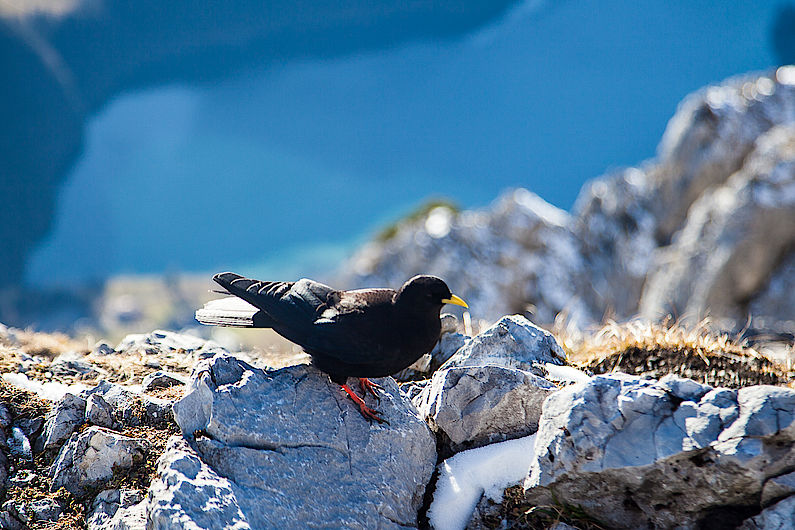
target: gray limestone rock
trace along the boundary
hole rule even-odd
[[[670,247],[660,250],[650,270],[640,303],[640,311],[643,316],[654,319],[666,314],[687,315],[698,319],[709,313],[734,322],[746,321],[747,302],[762,291],[767,291],[766,307],[754,306],[763,315],[771,315],[769,311],[778,305],[784,308],[791,304],[791,292],[783,293],[779,304],[775,304],[766,287],[778,266],[795,245],[795,127],[775,127],[757,139],[739,171],[733,175],[721,186],[704,192],[692,205],[683,228],[676,234]],[[795,320],[795,313],[775,315],[779,320]],[[779,278],[778,282],[795,281]]]
[[[657,222],[653,208],[655,197],[651,178],[643,169],[629,168],[617,173],[595,179],[583,187],[574,206],[573,231],[580,245],[580,250],[587,265],[585,276],[571,279],[579,286],[577,295],[583,298],[598,321],[606,317],[615,318],[626,318],[637,313],[637,308],[644,282],[658,246],[655,233]]]
[[[4,404],[0,403],[0,429],[6,429],[11,426],[12,421],[13,417],[10,411]]]
[[[92,426],[79,434],[75,433],[62,448],[51,468],[52,483],[50,491],[57,491],[61,486],[77,496],[83,495],[93,488],[99,487],[111,480],[115,475],[134,466],[142,461],[150,445],[145,439],[131,438],[100,427]]]
[[[113,418],[117,419],[124,425],[128,426],[151,425],[164,425],[172,420],[171,405],[169,401],[149,396],[145,394],[137,394],[117,384],[101,381],[97,386],[81,393],[82,398],[89,399],[95,395],[100,397],[109,405],[113,412]]]
[[[141,353],[147,355],[154,355],[172,352],[177,352],[194,356],[198,359],[210,358],[219,353],[228,354],[228,351],[213,341],[209,341],[190,335],[161,330],[157,330],[147,334],[140,334],[128,335],[114,349],[121,354]]]
[[[40,434],[44,424],[44,418],[40,416],[33,418],[19,418],[14,424],[14,426],[19,427],[28,439],[35,439]]]
[[[795,470],[788,473],[768,479],[765,483],[762,492],[761,502],[763,506],[768,506],[781,499],[795,495]]]
[[[23,523],[8,511],[3,509],[0,513],[0,528],[7,530],[22,530],[24,526],[23,527]]]
[[[707,189],[721,185],[742,166],[760,136],[777,125],[795,122],[795,85],[780,80],[774,75],[752,75],[730,79],[719,85],[707,87],[687,97],[680,105],[675,115],[668,124],[658,150],[662,172],[657,176],[658,188],[656,206],[660,218],[658,232],[663,239],[667,239],[683,225],[691,207]]]
[[[545,375],[544,370],[535,365],[549,363],[560,365],[565,364],[565,354],[551,333],[535,325],[521,315],[503,316],[497,323],[480,333],[456,352],[440,369],[464,366],[478,366],[491,365],[528,371],[540,377]]]
[[[795,465],[795,390],[769,386],[757,386],[733,390],[707,387],[672,379],[661,383],[621,374],[595,376],[589,383],[572,385],[552,394],[545,403],[536,442],[536,459],[529,471],[525,486],[529,502],[540,504],[556,501],[577,505],[610,526],[620,528],[658,527],[697,528],[716,516],[727,525],[736,525],[763,508],[760,502],[766,482],[791,471]]]
[[[167,528],[179,521],[192,521],[200,528],[236,527],[246,528],[322,526],[356,528],[381,528],[417,526],[417,511],[436,462],[435,438],[392,379],[378,379],[380,401],[367,397],[368,405],[376,407],[390,424],[371,423],[361,416],[357,406],[324,374],[305,364],[274,371],[262,371],[230,356],[218,356],[199,365],[194,373],[190,392],[174,406],[175,420],[186,435],[202,430],[192,446],[174,438],[160,460],[158,476],[153,482],[148,515],[154,528]],[[211,509],[207,509],[209,499],[214,499]]]
[[[135,490],[125,490],[113,489],[111,490],[104,490],[97,495],[92,504],[92,510],[87,520],[87,526],[89,530],[146,530],[146,512],[147,502],[142,492]]]
[[[92,349],[91,355],[98,356],[102,356],[109,355],[117,353],[113,347],[110,344],[103,340],[96,343]]]
[[[736,530],[795,530],[795,496],[791,496],[765,509],[757,515],[746,520]]]
[[[525,371],[497,366],[477,366],[457,367],[436,371],[431,381],[413,401],[433,430],[442,433],[449,439],[452,452],[529,435],[537,431],[543,400],[558,387],[545,379]]]
[[[187,383],[187,379],[177,374],[160,371],[158,371],[145,376],[142,382],[142,389],[144,392],[159,388],[167,388],[178,385],[184,385]]]
[[[413,275],[422,273],[435,274],[447,280],[453,290],[467,301],[476,317],[490,319],[516,312],[531,311],[538,320],[551,323],[559,311],[566,309],[575,321],[591,322],[593,317],[578,295],[579,289],[570,278],[582,276],[584,265],[577,242],[570,229],[571,218],[568,213],[553,206],[526,189],[507,190],[486,209],[455,214],[443,207],[433,209],[422,219],[400,225],[390,240],[372,242],[360,250],[346,267],[341,283],[350,286],[378,285],[397,286]]]
[[[100,394],[96,393],[88,396],[86,403],[85,420],[94,425],[114,430],[118,430],[121,427],[119,423],[113,416],[114,411],[110,404]]]
[[[53,522],[57,521],[62,513],[62,508],[55,500],[48,498],[44,498],[28,503],[28,511],[32,514],[30,518],[34,521],[49,522]]]
[[[75,429],[84,422],[86,400],[82,397],[67,393],[55,406],[47,416],[42,433],[36,441],[35,448],[37,452],[54,450],[59,448],[70,436]]]
[[[64,376],[75,377],[79,379],[85,377],[93,377],[100,374],[101,369],[84,359],[82,353],[72,352],[66,352],[55,358],[48,368],[54,375],[64,377]]]
[[[27,437],[19,427],[13,427],[11,436],[7,440],[6,442],[9,448],[11,454],[25,460],[32,461],[33,455],[31,445]]]

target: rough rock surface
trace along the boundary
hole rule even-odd
[[[48,415],[44,426],[44,430],[34,446],[37,452],[57,449],[69,438],[72,433],[84,420],[86,400],[82,397],[67,393],[56,405]]]
[[[175,352],[194,356],[198,359],[206,359],[218,354],[228,354],[228,351],[215,342],[206,340],[190,335],[160,330],[156,330],[148,334],[135,334],[126,336],[114,349],[121,354],[137,353],[153,355]]]
[[[113,418],[128,426],[155,425],[167,423],[171,417],[171,403],[166,400],[160,399],[144,394],[137,394],[117,384],[101,381],[98,385],[81,393],[81,398],[90,399],[95,395],[102,399],[96,401],[101,405],[103,400],[112,410]]]
[[[738,530],[791,530],[795,529],[795,496],[791,496],[765,509],[759,514],[745,521],[738,528]]]
[[[441,369],[466,366],[480,366],[491,365],[527,371],[544,378],[544,369],[538,366],[547,363],[559,365],[565,364],[566,355],[551,333],[535,325],[521,315],[503,316],[497,323],[480,333],[469,341],[442,365]]]
[[[175,419],[187,436],[201,429],[192,446],[175,438],[159,461],[158,474],[150,490],[148,516],[153,528],[167,528],[189,517],[201,528],[235,527],[240,528],[275,527],[289,520],[296,528],[317,525],[354,528],[417,526],[416,515],[436,461],[435,440],[427,426],[391,378],[377,380],[383,387],[377,407],[390,424],[371,424],[361,416],[356,406],[325,375],[310,366],[302,365],[266,372],[229,356],[218,356],[198,366],[191,383],[191,392],[174,405]]]
[[[528,502],[539,504],[558,502],[580,505],[585,511],[610,526],[620,528],[660,527],[697,528],[716,517],[727,525],[736,525],[765,508],[760,501],[766,482],[792,471],[795,466],[795,390],[770,386],[756,386],[733,390],[711,387],[671,376],[658,382],[620,374],[596,376],[589,383],[570,386],[555,393],[545,402],[536,443],[537,460],[532,464],[525,485]]]
[[[99,487],[106,483],[116,474],[140,462],[148,448],[148,443],[145,439],[131,438],[100,427],[92,426],[79,434],[75,433],[61,449],[51,469],[52,479],[51,491],[57,491],[60,487],[64,487],[76,496],[85,495],[91,488]]]
[[[537,431],[543,400],[558,387],[545,379],[525,371],[490,365],[482,366],[454,367],[435,372],[430,382],[413,401],[422,415],[434,431],[443,433],[450,440],[452,452],[457,452],[463,448],[472,448],[529,435]]]
[[[442,207],[432,210],[425,219],[400,227],[394,237],[384,242],[373,242],[363,248],[344,269],[348,273],[339,281],[352,285],[399,285],[407,278],[420,273],[434,274],[447,279],[455,279],[454,290],[476,309],[478,317],[495,318],[500,315],[530,310],[540,321],[551,322],[557,313],[566,309],[577,319],[587,321],[592,319],[589,309],[581,303],[571,278],[581,276],[583,265],[577,243],[569,228],[571,221],[569,214],[547,203],[531,192],[521,189],[507,191],[485,211],[469,211],[457,215]]]
[[[740,169],[721,186],[706,191],[692,204],[685,225],[676,235],[671,246],[661,251],[650,271],[640,304],[641,315],[653,319],[669,313],[698,315],[710,313],[737,321],[744,319],[747,302],[757,296],[769,297],[777,287],[768,287],[772,273],[795,246],[795,124],[791,127],[776,127],[761,136],[750,146],[751,150]],[[795,320],[795,312],[783,313],[777,311],[776,316],[782,320]],[[776,304],[774,299],[767,302],[772,310]],[[791,297],[785,297],[788,303],[792,306]],[[763,310],[757,303],[756,309]]]
[[[89,530],[146,530],[146,500],[141,492],[133,490],[127,490],[111,489],[100,492],[93,501],[91,514],[88,519],[87,524]]]
[[[366,284],[398,285],[413,274],[426,271],[451,280],[455,290],[469,301],[475,317],[494,320],[510,312],[530,313],[535,321],[550,324],[561,311],[579,328],[608,318],[625,319],[637,315],[642,298],[644,314],[655,318],[668,312],[699,318],[709,309],[710,315],[742,327],[749,311],[767,326],[793,320],[791,288],[795,283],[791,261],[795,200],[792,138],[795,121],[795,67],[783,67],[774,73],[729,79],[721,85],[706,88],[687,97],[669,123],[654,161],[593,180],[583,188],[571,215],[558,209],[526,190],[511,190],[483,210],[454,213],[437,207],[419,220],[402,223],[389,240],[372,242],[360,250],[343,269],[341,282],[351,287]],[[669,267],[675,257],[679,266]]]

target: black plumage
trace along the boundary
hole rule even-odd
[[[242,304],[233,298],[212,301],[196,312],[196,319],[203,324],[266,328],[271,328],[282,336],[299,345],[311,356],[313,365],[326,373],[356,401],[364,416],[382,421],[373,410],[368,408],[346,385],[347,377],[358,377],[364,390],[375,395],[376,386],[366,378],[387,376],[408,367],[433,348],[440,335],[440,310],[446,302],[467,307],[463,300],[452,294],[443,280],[433,276],[417,276],[408,280],[399,290],[387,289],[336,290],[316,281],[304,279],[294,282],[268,282],[249,279],[227,271],[212,278],[229,293],[248,303]]]

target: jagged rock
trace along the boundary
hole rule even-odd
[[[771,478],[765,482],[762,492],[761,502],[763,506],[768,506],[774,502],[789,496],[795,495],[795,471],[789,473]]]
[[[655,234],[657,223],[652,206],[655,200],[652,180],[642,169],[629,168],[618,173],[595,179],[584,186],[575,203],[572,229],[580,245],[580,251],[586,263],[585,277],[570,279],[579,286],[577,295],[581,297],[597,319],[604,317],[624,317],[636,314],[644,282],[658,245]]]
[[[78,426],[82,424],[84,420],[86,402],[84,398],[67,393],[55,406],[47,416],[42,434],[36,441],[35,448],[37,452],[53,450],[61,446]]]
[[[11,499],[4,502],[2,506],[3,513],[8,514],[8,517],[2,517],[10,522],[10,528],[26,527],[30,519],[28,516],[25,503],[21,501]],[[15,526],[15,522],[20,526]]]
[[[102,356],[109,355],[117,353],[111,345],[106,342],[101,340],[96,343],[92,349],[91,355]]]
[[[168,441],[165,451],[158,461],[157,474],[150,487],[148,498],[147,514],[151,530],[167,530],[178,527],[188,521],[197,529],[232,528],[247,530],[252,528],[247,517],[242,511],[237,499],[237,494],[231,481],[219,474],[205,462],[182,436],[172,436]],[[272,492],[276,497],[279,492]]]
[[[79,434],[75,433],[62,448],[51,468],[52,483],[51,491],[57,491],[61,486],[77,496],[83,495],[93,488],[100,487],[112,479],[115,474],[128,469],[141,462],[150,445],[146,439],[131,438],[100,427],[92,426]]]
[[[729,527],[760,511],[763,487],[769,479],[790,472],[795,464],[795,390],[769,386],[756,386],[733,390],[688,383],[672,377],[661,383],[622,374],[595,376],[589,383],[572,385],[552,394],[545,403],[535,446],[537,457],[530,469],[525,485],[528,502],[535,504],[554,502],[576,505],[611,527],[622,528],[656,527],[665,528],[697,528],[716,517]]]
[[[565,354],[551,333],[535,325],[521,315],[512,315],[503,317],[494,325],[480,333],[455,353],[440,369],[465,366],[478,366],[491,365],[528,371],[540,377],[545,375],[543,369],[536,366],[548,363],[559,365],[565,364]]]
[[[113,408],[100,394],[96,393],[88,396],[86,403],[85,418],[90,424],[114,430],[118,430],[120,426],[119,422],[113,417]]]
[[[94,395],[100,396],[113,409],[113,417],[118,420],[124,425],[130,426],[151,425],[162,425],[172,420],[171,405],[169,401],[149,396],[145,394],[137,394],[117,384],[102,381],[95,387],[82,392],[81,396],[87,399]]]
[[[19,427],[28,439],[35,439],[40,434],[44,424],[44,418],[39,416],[34,418],[20,418],[13,424],[17,427]]]
[[[100,492],[92,503],[92,510],[87,522],[88,530],[146,530],[146,510],[147,502],[141,492],[136,490],[127,490],[111,489]]]
[[[28,510],[32,515],[31,517],[32,521],[41,521],[54,522],[58,520],[62,512],[62,508],[55,500],[48,498],[44,498],[28,503]]]
[[[550,382],[529,372],[496,366],[469,366],[445,369],[435,372],[431,381],[413,401],[433,430],[442,433],[449,439],[452,452],[529,435],[537,431],[543,400],[558,387]]]
[[[744,521],[736,530],[791,530],[795,529],[795,496],[791,496],[765,509],[757,515]]]
[[[390,240],[370,243],[355,255],[340,282],[346,285],[399,285],[407,278],[420,273],[435,274],[451,281],[455,291],[465,298],[479,317],[496,318],[500,315],[531,310],[540,321],[551,322],[559,311],[566,309],[574,320],[587,322],[594,319],[577,295],[578,289],[571,281],[571,277],[580,276],[583,264],[576,241],[569,228],[571,220],[569,214],[549,204],[527,189],[507,191],[485,210],[464,212],[460,214],[445,213],[439,208],[430,211],[426,217],[412,223],[402,224]],[[445,228],[440,230],[440,220]]]
[[[777,125],[795,122],[795,87],[782,76],[763,75],[736,77],[718,85],[705,88],[687,97],[680,105],[675,115],[669,122],[658,150],[661,170],[657,176],[658,186],[656,205],[659,237],[664,241],[682,227],[691,207],[705,191],[714,186],[719,186],[741,167],[759,137]]]
[[[789,322],[789,325],[782,326],[785,331],[795,329],[795,296],[791,296],[795,289],[795,251],[788,254],[771,274],[771,278],[766,287],[758,292],[748,304],[748,313],[754,317],[754,324],[758,327],[773,328],[777,322]]]
[[[174,405],[175,420],[186,435],[202,430],[192,447],[174,438],[158,464],[158,476],[152,483],[148,516],[154,528],[167,528],[179,521],[192,521],[199,529],[220,527],[259,528],[289,525],[298,528],[316,525],[356,528],[417,526],[416,514],[436,462],[435,438],[409,401],[400,392],[395,382],[388,378],[376,380],[382,387],[378,409],[389,424],[371,424],[328,376],[305,364],[274,371],[262,371],[230,356],[218,356],[199,365],[193,376],[190,393]]]
[[[27,437],[19,427],[12,427],[12,435],[7,439],[7,443],[10,453],[22,459],[30,461],[33,457],[31,445]]]
[[[13,417],[10,411],[4,404],[0,403],[0,429],[4,430],[11,426]]]
[[[57,376],[71,376],[79,378],[94,377],[100,374],[100,369],[89,362],[83,359],[83,355],[75,352],[67,352],[58,356],[50,365],[48,370]]]
[[[692,205],[685,226],[676,235],[671,246],[661,251],[650,271],[640,304],[641,314],[653,319],[665,314],[692,315],[699,319],[708,312],[737,322],[745,319],[747,301],[765,288],[778,265],[795,244],[795,127],[776,127],[759,137],[742,166],[724,185],[702,194]],[[775,316],[782,320],[795,320],[794,313]],[[791,293],[782,294],[787,300],[780,303],[791,305]]]
[[[0,528],[7,530],[23,530],[23,523],[9,512],[10,511],[4,510],[0,512]]]
[[[126,336],[115,348],[118,353],[125,354],[137,353],[148,355],[154,355],[175,352],[195,356],[196,360],[210,358],[217,354],[228,354],[229,352],[217,343],[189,335],[160,330],[147,334],[135,334]]]
[[[174,374],[161,371],[159,371],[146,375],[142,382],[142,389],[144,392],[158,388],[167,388],[173,386],[186,384],[187,380],[178,374]]]

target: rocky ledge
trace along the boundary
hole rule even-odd
[[[368,406],[377,407],[388,423],[369,423],[329,377],[305,363],[273,369],[244,353],[234,354],[193,337],[165,332],[133,337],[101,352],[128,370],[131,355],[154,366],[129,381],[74,383],[52,401],[41,400],[31,390],[54,396],[37,378],[59,361],[35,358],[42,372],[28,370],[29,378],[6,372],[0,385],[0,482],[3,494],[0,524],[3,528],[74,528],[107,529],[202,528],[444,528],[548,527],[555,521],[542,515],[554,510],[557,520],[578,528],[707,528],[711,527],[792,528],[795,520],[795,390],[787,386],[718,387],[673,375],[655,379],[616,372],[593,376],[574,368],[554,336],[519,315],[507,316],[473,338],[458,333],[453,317],[445,317],[445,333],[429,361],[407,373],[413,380],[379,379],[378,399],[367,395]],[[154,361],[181,355],[192,368],[190,377],[158,370]],[[0,338],[5,353],[20,348],[11,342],[16,330],[6,330]],[[73,360],[87,372],[96,351]]]

